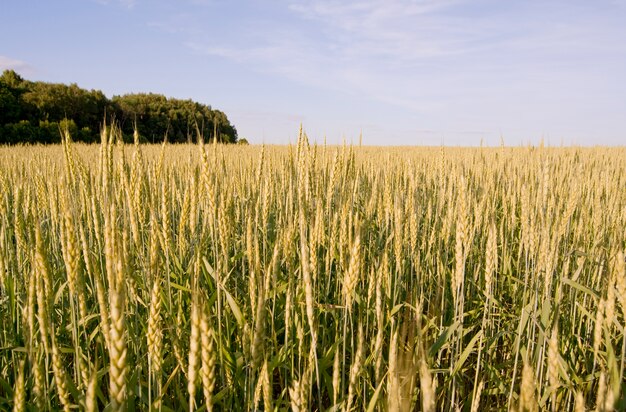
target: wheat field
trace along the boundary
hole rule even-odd
[[[553,148],[549,147],[485,148],[386,148],[314,145],[302,132],[296,146],[162,145],[120,144],[116,129],[104,129],[101,145],[72,144],[67,137],[61,146],[0,147],[0,410],[235,410],[354,411],[625,410],[626,252],[626,148]]]

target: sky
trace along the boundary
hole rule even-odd
[[[359,0],[355,1],[235,0],[0,0],[0,70],[13,69],[29,80],[78,84],[84,88],[101,90],[108,96],[137,92],[152,92],[183,99],[192,99],[224,111],[240,135],[252,143],[281,144],[296,142],[300,123],[312,141],[332,144],[361,141],[368,145],[443,145],[457,146],[538,144],[542,140],[549,145],[626,145],[626,0],[525,0]]]

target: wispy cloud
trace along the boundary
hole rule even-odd
[[[623,0],[604,0],[592,3],[555,0],[544,2],[501,2],[497,0],[314,0],[306,1],[285,0],[269,4],[262,10],[247,10],[221,25],[206,25],[200,17],[172,19],[173,25],[185,31],[183,43],[195,53],[236,63],[248,70],[271,74],[314,89],[340,93],[351,98],[400,109],[406,115],[445,131],[450,120],[459,126],[457,130],[481,130],[492,125],[484,125],[486,107],[490,107],[493,115],[517,125],[521,123],[518,113],[524,113],[535,123],[554,123],[546,118],[557,116],[553,111],[560,100],[576,101],[581,90],[602,96],[602,90],[621,68],[626,69],[626,43],[618,41],[626,36],[626,28],[619,21],[624,14]],[[202,9],[208,14],[219,14],[226,3],[210,2]],[[571,113],[584,111],[583,102]],[[563,122],[574,115],[561,114]]]
[[[329,0],[318,0],[305,3],[291,3],[288,8],[301,17],[315,22],[331,41],[330,45],[335,53],[349,58],[368,57],[390,58],[395,62],[409,62],[421,59],[454,54],[466,51],[466,45],[476,36],[470,30],[464,29],[460,30],[460,26],[449,19],[442,18],[445,11],[456,5],[461,4],[460,0],[452,1],[436,1],[370,0],[351,3]],[[462,35],[463,41],[459,41]]]
[[[346,89],[344,85],[334,84],[340,75],[332,55],[320,49],[316,42],[297,31],[283,28],[279,30],[266,32],[253,39],[241,39],[238,44],[220,41],[222,39],[186,41],[185,45],[195,52],[229,60],[249,66],[260,72],[275,74],[290,80],[316,87],[338,90]]]
[[[21,73],[31,74],[36,71],[32,66],[25,62],[24,61],[0,55],[0,71],[9,70],[13,70],[17,71]]]
[[[546,40],[546,30],[535,27],[509,27],[497,21],[498,12],[482,13],[475,11],[469,15],[461,9],[471,7],[468,0],[366,0],[351,2],[332,0],[315,0],[306,2],[287,2],[286,8],[291,17],[274,26],[270,23],[254,28],[253,35],[235,40],[213,33],[186,41],[186,45],[196,52],[247,64],[261,71],[274,73],[311,86],[360,94],[415,111],[423,110],[425,105],[416,102],[433,88],[422,80],[428,75],[432,83],[445,82],[463,82],[474,72],[496,71],[505,72],[514,64],[483,57],[487,53],[514,49],[523,50],[527,43],[541,43],[541,39]],[[550,35],[550,50],[563,46],[566,41],[576,42],[562,33]],[[444,73],[450,73],[451,79],[437,81]],[[537,37],[531,40],[524,40],[529,35]],[[464,74],[454,72],[463,69]]]
[[[97,3],[102,5],[106,5],[117,4],[129,9],[133,9],[136,5],[137,4],[137,0],[93,0]]]
[[[180,12],[169,15],[167,20],[155,21],[149,21],[145,24],[149,27],[153,28],[171,35],[182,35],[192,37],[202,37],[204,33],[204,29],[194,24],[190,24],[194,17],[191,13],[185,12]]]

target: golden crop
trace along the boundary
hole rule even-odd
[[[302,133],[296,147],[251,147],[214,145],[150,146],[115,143],[116,130],[107,130],[100,146],[73,145],[67,138],[62,146],[0,147],[0,410],[127,410],[402,410],[612,410],[626,407],[624,375],[626,319],[626,148],[407,148],[333,147],[310,145]]]

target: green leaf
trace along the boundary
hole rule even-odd
[[[378,386],[369,402],[367,409],[367,412],[372,412],[376,410],[376,406],[378,399],[378,398],[383,387],[383,383],[386,381],[382,378],[381,381]]]
[[[451,325],[438,337],[437,341],[433,344],[429,350],[429,356],[434,357],[436,353],[440,350],[449,338],[461,324],[457,321]]]
[[[597,299],[599,299],[599,295],[588,287],[584,286],[579,283],[565,277],[561,277],[562,283],[563,283],[578,290],[582,292],[590,295]]]
[[[235,317],[238,324],[242,329],[245,323],[243,314],[234,298],[233,297],[218,280],[214,270],[210,264],[204,256],[203,258],[203,262],[207,271],[212,277],[215,281],[217,285],[224,293],[228,304]]]
[[[471,340],[468,345],[464,350],[459,358],[458,362],[455,367],[452,373],[453,375],[457,373],[461,368],[471,352],[472,352],[475,345],[478,340],[483,334],[482,330],[479,330],[474,336]]]
[[[607,349],[607,361],[608,371],[611,377],[611,381],[612,387],[614,393],[619,394],[620,392],[620,385],[622,381],[620,378],[620,373],[618,364],[617,360],[613,346],[609,328],[605,327],[604,329],[605,339],[605,345]]]

